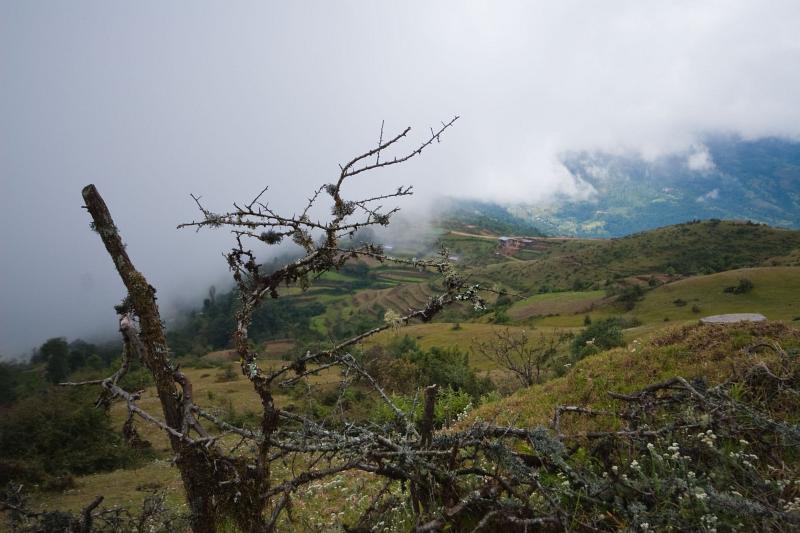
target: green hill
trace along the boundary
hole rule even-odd
[[[800,267],[762,267],[728,271],[711,275],[694,277],[661,286],[647,293],[642,301],[638,303],[630,313],[644,322],[661,321],[666,317],[672,320],[688,320],[703,316],[726,313],[752,312],[764,314],[768,319],[791,320],[800,315]],[[749,279],[754,285],[752,291],[742,294],[725,293],[723,289],[736,285],[742,278]]]
[[[800,247],[800,231],[773,228],[749,223],[716,221],[712,220],[675,225],[612,240],[575,240],[563,241],[547,250],[541,259],[491,265],[475,271],[475,277],[491,283],[500,283],[516,291],[530,293],[603,287],[611,282],[633,276],[687,276],[705,274],[761,265],[773,258],[785,256]]]
[[[612,298],[603,298],[603,292],[573,292],[538,295],[514,304],[509,310],[509,316],[513,318],[539,317],[534,323],[544,326],[580,326],[586,314],[594,319],[616,316],[620,316],[641,322],[644,326],[630,332],[637,335],[674,322],[696,321],[703,316],[719,314],[752,312],[764,314],[769,320],[785,320],[790,321],[800,318],[800,267],[757,267],[729,271],[703,276],[696,276],[668,283],[647,291],[631,310],[625,310]],[[748,279],[755,285],[752,290],[742,295],[725,292],[726,288],[736,286],[741,279]]]

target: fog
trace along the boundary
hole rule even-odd
[[[712,132],[746,137],[800,136],[800,3],[723,0],[715,2],[576,2],[557,0],[546,2],[111,2],[0,2],[0,243],[0,353],[10,357],[52,336],[112,335],[116,328],[112,307],[125,293],[81,205],[80,188],[94,182],[109,205],[135,262],[158,289],[164,312],[200,299],[208,285],[227,279],[222,253],[229,244],[227,234],[174,229],[197,214],[189,193],[200,194],[212,209],[221,210],[271,184],[268,199],[275,208],[297,209],[315,186],[331,180],[346,159],[375,145],[382,120],[388,134],[412,125],[409,144],[421,142],[431,127],[458,114],[463,118],[423,156],[392,170],[359,176],[346,189],[354,195],[411,184],[418,194],[398,204],[417,213],[431,213],[436,195],[544,203],[556,193],[581,194],[585,192],[559,161],[561,154],[587,149],[651,157],[678,153],[699,169],[713,165],[701,139]]]

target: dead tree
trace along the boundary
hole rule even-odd
[[[509,439],[529,442],[535,449],[541,439],[548,454],[550,443],[541,431],[480,424],[459,432],[440,435],[432,432],[435,388],[426,390],[424,421],[419,429],[409,413],[403,412],[349,351],[351,347],[382,330],[414,320],[429,321],[448,304],[465,301],[482,308],[481,287],[471,284],[448,263],[446,249],[439,258],[424,260],[387,257],[379,245],[367,244],[347,248],[340,242],[364,227],[388,224],[396,209],[384,210],[379,203],[411,194],[411,187],[401,187],[391,193],[356,201],[345,200],[341,188],[349,176],[400,163],[418,155],[454,123],[452,119],[411,152],[401,157],[380,161],[381,153],[403,139],[409,129],[342,166],[336,182],[317,188],[300,215],[281,216],[262,201],[266,188],[249,202],[221,215],[210,211],[194,196],[203,218],[179,227],[232,228],[236,245],[227,256],[240,299],[233,339],[242,372],[250,381],[263,409],[258,430],[234,426],[196,403],[192,383],[171,359],[153,288],[134,267],[106,205],[92,184],[82,192],[93,223],[129,292],[118,310],[125,349],[121,369],[106,379],[65,385],[100,385],[104,391],[97,403],[124,400],[130,414],[159,427],[168,435],[184,485],[191,513],[190,519],[194,532],[214,532],[221,521],[232,520],[242,531],[274,531],[284,510],[290,507],[294,492],[307,484],[352,469],[406,485],[422,531],[432,531],[448,525],[472,523],[480,516],[490,516],[484,524],[494,524],[501,520],[522,520],[523,525],[560,523],[560,517],[533,517],[530,509],[508,513],[498,506],[499,494],[516,494],[516,490],[504,477],[478,466],[481,454],[510,454],[512,462],[519,462],[518,453],[501,442]],[[416,268],[436,270],[441,276],[441,291],[423,305],[388,323],[299,358],[277,369],[265,370],[258,365],[259,353],[252,347],[247,333],[255,311],[266,298],[277,298],[283,286],[307,287],[313,278],[359,257],[405,264]],[[291,386],[332,366],[368,385],[396,416],[389,425],[348,423],[335,426],[277,407],[274,401],[275,388]],[[130,358],[139,358],[153,376],[164,419],[142,409],[137,403],[143,393],[124,390],[118,383],[127,370]],[[248,243],[275,245],[288,238],[303,249],[304,256],[273,272],[263,271]],[[251,443],[253,455],[233,455],[220,441],[230,435]],[[330,219],[323,221],[311,219],[312,208],[327,194],[332,203]],[[281,477],[272,474],[275,461],[304,465],[300,472]],[[491,482],[476,494],[470,489],[476,479]],[[448,512],[427,523],[445,506]]]
[[[536,342],[532,342],[526,329],[516,333],[507,328],[500,331],[495,331],[493,340],[487,341],[473,340],[473,350],[503,368],[511,372],[523,387],[528,387],[536,383],[541,383],[544,371],[558,350],[558,346],[564,341],[563,336],[554,334],[547,338],[542,332]]]
[[[208,473],[217,471],[216,464],[221,458],[213,447],[199,445],[189,437],[189,430],[193,429],[207,439],[207,433],[192,418],[186,418],[191,411],[191,396],[181,395],[176,388],[177,377],[180,373],[170,359],[164,329],[156,302],[155,290],[135,267],[127,252],[117,228],[105,203],[94,185],[89,185],[82,190],[85,206],[93,220],[92,227],[100,236],[128,292],[119,312],[121,316],[120,327],[129,354],[134,353],[152,375],[163,413],[164,421],[160,423],[167,432],[172,448],[176,455],[176,464],[180,472],[193,518],[193,527],[197,532],[214,531],[214,525],[218,520],[212,487],[216,477]],[[112,396],[121,397],[128,402],[130,410],[135,411],[135,401],[137,397],[121,389],[117,384],[119,375],[102,381],[102,385]],[[134,324],[132,316],[138,321],[138,331]],[[126,359],[120,373],[128,367]]]
[[[404,439],[420,439],[413,424],[347,351],[354,344],[391,326],[385,325],[336,343],[328,349],[308,354],[281,368],[267,372],[258,365],[258,354],[249,343],[248,331],[254,311],[265,298],[278,298],[280,287],[288,285],[307,287],[312,278],[332,269],[338,269],[351,258],[366,257],[383,261],[389,260],[438,271],[443,277],[443,292],[431,298],[423,308],[411,311],[399,319],[404,323],[414,319],[429,320],[446,305],[456,301],[469,301],[481,306],[477,286],[469,286],[446,260],[405,260],[388,258],[380,247],[370,244],[348,249],[339,243],[360,229],[376,225],[386,226],[397,208],[385,210],[380,203],[411,194],[411,187],[401,187],[387,194],[359,200],[347,200],[341,193],[346,180],[358,174],[398,164],[417,156],[455,122],[457,116],[434,131],[426,141],[404,155],[381,161],[381,155],[408,135],[410,127],[385,142],[381,136],[378,146],[342,165],[336,181],[316,189],[301,214],[286,217],[275,212],[262,200],[267,188],[245,205],[234,204],[234,211],[220,215],[210,211],[193,196],[204,218],[178,227],[214,228],[231,227],[237,244],[226,257],[241,299],[233,338],[243,374],[251,381],[263,408],[259,432],[234,427],[198,406],[194,398],[192,383],[171,359],[153,288],[133,264],[105,202],[92,184],[82,189],[85,206],[92,218],[92,228],[99,234],[129,294],[118,308],[125,349],[122,368],[110,378],[81,384],[100,384],[104,390],[101,402],[113,398],[125,401],[130,412],[167,432],[191,510],[191,522],[195,533],[215,531],[220,520],[231,519],[245,531],[272,531],[295,489],[316,479],[354,468],[376,473],[381,467],[341,453],[356,443],[362,446],[369,441],[380,441],[380,436],[364,429],[357,435],[332,433],[314,422],[277,409],[273,399],[274,386],[303,379],[335,364],[366,379],[395,413]],[[117,384],[128,367],[128,356],[140,359],[153,377],[163,414],[162,420],[138,407],[139,393],[126,391]],[[275,245],[288,237],[305,252],[303,257],[273,272],[264,273],[248,243]],[[331,464],[325,469],[310,469],[293,478],[276,484],[271,473],[271,463],[290,454],[321,454],[311,465],[324,458]],[[218,443],[222,435],[235,434],[256,444],[256,454],[252,460],[227,454]],[[329,220],[311,220],[312,209],[327,194],[332,204]],[[203,426],[201,419],[216,426],[213,433]]]

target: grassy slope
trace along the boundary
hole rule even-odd
[[[613,410],[619,407],[618,402],[607,395],[607,391],[634,392],[649,384],[680,376],[689,379],[701,377],[713,384],[725,380],[737,366],[762,358],[767,362],[774,360],[774,353],[765,352],[754,358],[745,354],[742,348],[761,340],[777,340],[785,349],[796,350],[800,347],[800,329],[780,322],[768,322],[728,326],[694,325],[670,329],[653,339],[628,348],[615,349],[586,358],[575,365],[565,376],[519,391],[510,397],[487,404],[477,409],[470,418],[533,426],[550,424],[556,405],[579,405],[600,409]],[[575,417],[571,418],[567,415],[562,426],[566,431],[582,431],[613,427],[616,421],[601,418]]]
[[[41,492],[34,495],[35,509],[64,509],[78,511],[99,493],[105,496],[104,505],[118,505],[133,511],[138,510],[150,490],[157,489],[165,492],[170,506],[177,509],[185,505],[183,491],[178,472],[169,462],[171,454],[166,436],[154,426],[139,421],[137,428],[142,436],[153,444],[158,459],[135,469],[121,470],[78,477],[75,488],[65,492]],[[224,371],[219,368],[183,368],[198,393],[197,403],[223,410],[229,402],[238,414],[258,411],[259,403],[249,381],[241,377],[232,381],[217,381]],[[433,346],[456,346],[469,351],[473,339],[486,340],[492,338],[493,332],[506,327],[489,324],[462,324],[459,330],[453,330],[454,323],[414,324],[379,336],[373,342],[387,342],[393,335],[410,335],[426,348]],[[154,414],[161,410],[152,387],[148,387],[138,405]],[[121,427],[125,418],[124,405],[117,403],[112,406],[112,419],[115,427]],[[473,355],[470,359],[472,366],[481,371],[489,371],[495,368],[491,362]],[[341,506],[341,500],[326,494],[314,497],[325,497],[316,503],[332,510]],[[336,371],[329,371],[312,382],[321,387],[337,382]],[[235,358],[229,349],[208,354],[205,359],[218,362]],[[275,397],[276,405],[285,406],[293,401],[289,395],[277,393]],[[286,362],[264,360],[260,363],[266,369]],[[270,346],[280,344],[273,341]],[[512,330],[521,329],[511,326]]]
[[[740,349],[762,339],[776,339],[788,350],[800,349],[800,329],[781,323],[766,323],[729,326],[690,326],[682,328],[673,327],[653,340],[640,344],[634,352],[631,348],[616,349],[590,357],[578,363],[563,377],[519,391],[510,397],[487,404],[477,409],[468,420],[482,419],[521,425],[546,425],[550,423],[554,407],[563,404],[587,405],[598,409],[612,409],[618,406],[606,394],[607,390],[631,392],[648,384],[679,375],[689,379],[702,376],[712,383],[725,379],[736,366],[746,363],[748,356]],[[166,439],[156,430],[145,424],[137,424],[142,434],[153,442],[161,458],[134,470],[123,470],[80,477],[75,488],[63,493],[37,493],[34,502],[37,509],[57,508],[78,510],[97,494],[104,494],[107,505],[120,505],[129,509],[137,509],[148,494],[147,490],[157,488],[165,491],[172,507],[184,506],[182,490],[177,470],[169,464]],[[209,390],[218,398],[229,398],[241,412],[255,400],[248,381],[243,379],[221,383],[216,382],[220,369],[185,369],[203,395],[202,403],[215,403],[207,398]],[[495,326],[480,324],[464,325],[461,331],[444,330],[445,324],[426,324],[404,328],[404,333],[424,335],[425,343],[440,344],[450,339],[490,335]],[[617,421],[565,415],[561,427],[566,431],[580,431],[613,427]],[[123,418],[122,406],[116,404],[112,411],[116,423],[121,425]],[[766,352],[758,356],[769,363],[773,356]],[[286,396],[278,396],[277,401],[280,405],[291,400]],[[141,406],[153,408],[152,400],[142,400]],[[325,382],[336,376],[326,376],[319,381]],[[145,398],[152,398],[152,394],[145,393]]]
[[[508,310],[508,316],[515,320],[523,320],[528,318],[553,314],[567,314],[586,313],[591,311],[592,307],[602,301],[605,297],[605,291],[581,291],[579,292],[566,292],[538,294],[514,303]]]
[[[685,323],[695,323],[700,316],[736,312],[759,312],[771,319],[791,320],[800,314],[800,267],[762,267],[738,270],[680,280],[649,291],[633,310],[627,313],[607,302],[604,291],[590,291],[538,294],[514,303],[507,312],[513,321],[523,321],[537,316],[546,317],[532,320],[540,328],[577,328],[582,326],[585,313],[597,318],[621,315],[638,318],[644,325],[626,331],[626,340],[648,339],[665,327]],[[799,233],[743,224],[723,223],[717,225],[706,223],[667,228],[633,238],[625,247],[645,246],[661,250],[661,259],[644,259],[626,273],[639,273],[641,268],[663,263],[667,253],[664,241],[675,237],[676,232],[682,234],[695,248],[685,256],[690,257],[702,250],[714,250],[733,233],[747,234],[747,241],[762,239],[761,245],[735,262],[760,262],[771,256],[786,243],[792,246]],[[404,329],[423,346],[457,346],[468,350],[474,337],[483,340],[491,339],[492,331],[502,325],[461,323],[462,331],[454,331],[451,324],[427,324]],[[563,264],[565,258],[581,250],[606,265],[598,271],[607,272],[621,264],[616,252],[595,253],[598,248],[619,241],[566,241],[553,252],[552,266]],[[755,290],[743,295],[725,294],[723,288],[736,284],[744,276],[754,282]],[[480,370],[491,370],[492,363],[473,357],[472,364]],[[492,268],[513,271],[517,264],[505,263]],[[677,298],[687,302],[687,306],[679,307],[672,303]],[[701,309],[699,313],[692,312],[695,305]],[[713,240],[706,246],[703,239]],[[711,231],[721,230],[717,236]]]
[[[781,320],[791,320],[800,314],[800,267],[769,267],[765,268],[749,268],[690,278],[662,286],[648,293],[642,302],[639,302],[631,313],[644,322],[663,321],[664,316],[674,320],[687,320],[709,315],[726,313],[749,312],[761,313],[770,319]],[[741,278],[751,279],[755,287],[751,292],[737,295],[723,292],[726,287],[735,286]],[[679,299],[686,301],[687,305],[680,307],[672,302]],[[701,313],[694,313],[691,308],[695,305],[699,307]]]
[[[612,316],[624,316],[639,319],[645,325],[640,331],[647,331],[676,322],[695,321],[704,316],[727,313],[748,312],[760,313],[773,320],[792,320],[800,315],[800,267],[759,267],[728,271],[709,275],[692,277],[663,285],[646,293],[642,301],[638,302],[633,310],[625,312],[613,303],[598,305],[589,313],[594,319]],[[560,327],[582,325],[584,314],[577,310],[578,315],[561,312],[560,316],[547,317],[534,322],[538,325]],[[722,292],[724,288],[736,285],[741,278],[750,279],[756,287],[749,293],[737,295]],[[540,316],[559,312],[557,303],[546,307],[547,298],[532,297],[532,301],[538,301]],[[571,298],[578,299],[581,294],[589,295],[593,293],[563,293]],[[675,300],[682,300],[687,303],[683,306],[676,306]],[[694,306],[699,307],[699,312],[692,311]],[[558,302],[558,292],[553,301]]]
[[[135,469],[119,470],[76,478],[76,487],[65,492],[41,492],[34,495],[35,509],[62,509],[78,511],[98,494],[105,495],[104,505],[119,505],[130,510],[140,510],[142,501],[156,488],[165,492],[171,507],[178,508],[185,505],[183,491],[178,472],[169,462],[171,454],[167,438],[157,427],[139,421],[137,428],[141,436],[152,443],[159,459]],[[198,394],[196,401],[205,407],[227,408],[228,401],[238,414],[259,411],[259,401],[249,381],[241,377],[232,381],[217,381],[224,371],[219,368],[183,368]],[[415,324],[379,335],[373,342],[386,342],[394,335],[410,335],[426,348],[433,346],[456,346],[469,351],[473,339],[487,340],[491,338],[494,331],[502,327],[489,324],[463,324],[461,330],[453,330],[453,323]],[[152,413],[160,413],[160,407],[152,387],[148,387],[138,405]],[[125,406],[115,402],[111,411],[114,427],[121,427],[125,419]],[[229,361],[237,358],[229,349],[207,354],[205,358],[212,362]],[[488,361],[471,355],[471,364],[478,370],[487,371],[495,367]],[[333,370],[312,381],[321,386],[335,382],[339,378]],[[293,401],[289,395],[277,393],[275,397],[276,405],[284,406]],[[260,362],[265,369],[286,362],[277,360]],[[267,346],[276,348],[282,342],[270,342]],[[238,370],[234,361],[234,370]]]
[[[800,266],[800,249],[795,249],[790,251],[784,255],[777,256],[772,258],[765,263],[774,266]]]

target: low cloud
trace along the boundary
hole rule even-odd
[[[719,189],[716,188],[700,196],[695,200],[698,202],[703,202],[716,200],[720,197]]]
[[[424,140],[429,127],[458,113],[462,118],[441,140],[407,165],[356,178],[345,189],[356,196],[412,183],[419,194],[400,206],[435,211],[437,195],[519,202],[545,202],[557,195],[590,196],[592,191],[564,168],[564,154],[597,151],[652,159],[682,153],[688,167],[706,168],[714,163],[700,147],[707,133],[737,134],[746,139],[770,136],[800,136],[800,69],[786,67],[800,64],[800,3],[719,0],[707,2],[553,2],[292,2],[192,3],[192,7],[162,2],[3,3],[0,7],[0,148],[1,212],[0,353],[14,353],[51,336],[115,331],[112,307],[124,292],[80,205],[80,188],[92,181],[106,197],[138,265],[158,288],[163,307],[202,298],[207,286],[227,277],[220,253],[230,244],[228,234],[179,232],[173,227],[197,215],[188,193],[202,194],[212,209],[221,210],[271,184],[268,197],[274,208],[296,211],[317,185],[335,178],[340,163],[376,144],[382,120],[388,133],[413,125],[406,149]]]
[[[712,157],[708,149],[705,145],[700,145],[698,146],[692,146],[692,152],[687,156],[686,163],[688,168],[693,171],[706,172],[714,169],[715,165]]]

